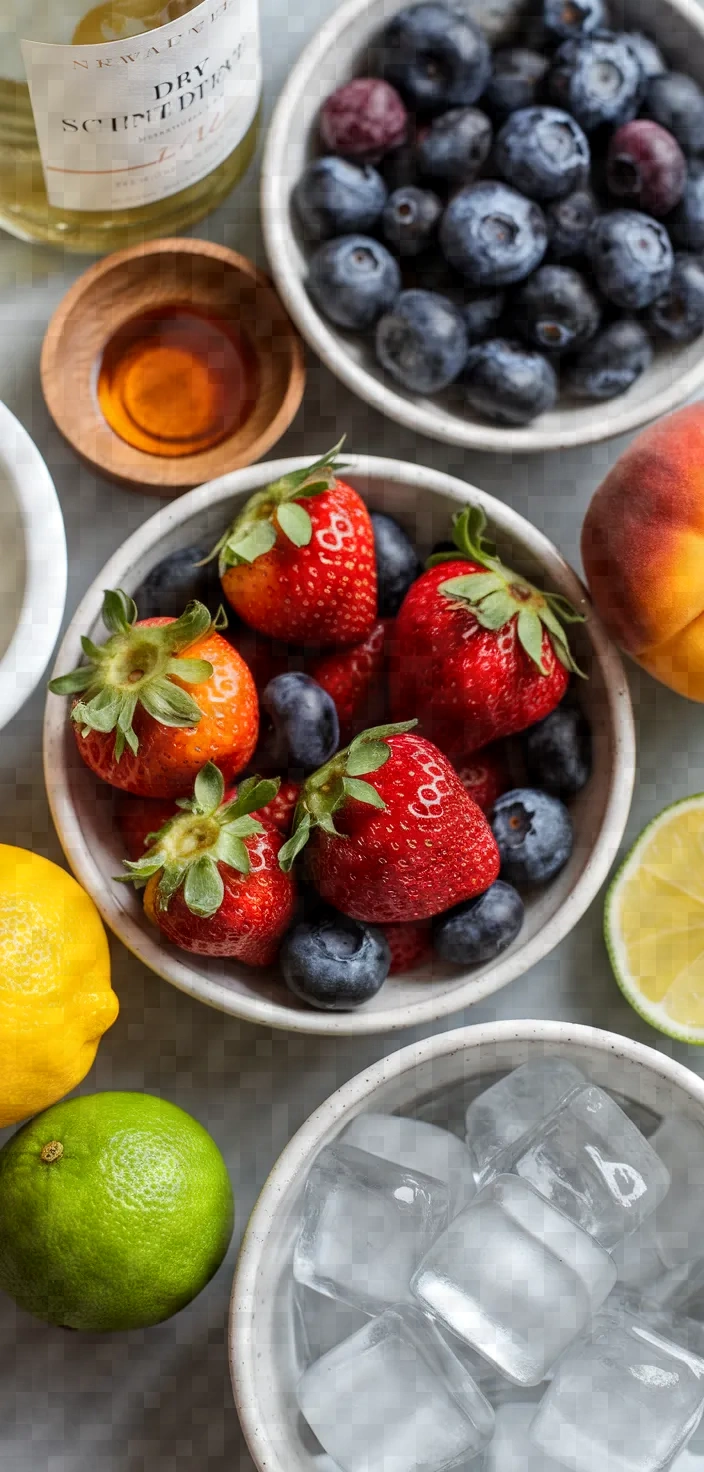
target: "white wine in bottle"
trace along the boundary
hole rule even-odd
[[[90,7],[85,0],[0,0],[0,227],[25,240],[56,243],[69,250],[99,253],[180,231],[217,206],[245,172],[255,148],[261,79],[257,0],[112,0]]]

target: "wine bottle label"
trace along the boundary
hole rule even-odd
[[[257,0],[204,0],[184,17],[133,38],[96,45],[67,46],[25,41],[21,42],[50,205],[69,210],[94,211],[129,209],[159,201],[200,181],[225,160],[246,133],[257,111],[261,84]]]

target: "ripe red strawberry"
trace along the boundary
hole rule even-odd
[[[295,644],[313,644],[324,648],[355,644],[367,638],[376,619],[377,582],[373,530],[367,508],[357,492],[338,477],[337,447],[316,463],[294,472],[253,495],[217,547],[222,585],[228,601],[244,621],[263,634]]]
[[[259,816],[268,819],[284,837],[288,836],[292,828],[293,817],[300,793],[300,784],[291,780],[282,781],[276,794],[261,811]]]
[[[117,791],[116,822],[129,860],[137,860],[143,857],[146,848],[150,847],[158,833],[169,820],[178,815],[179,808],[175,800],[141,798]],[[256,815],[262,821],[271,823],[285,838],[289,834],[296,805],[300,791],[300,785],[292,781],[282,782],[275,794]],[[237,788],[231,788],[225,795],[225,801],[235,800]]]
[[[134,601],[120,590],[105,592],[103,619],[111,637],[101,647],[86,638],[82,641],[87,662],[69,674],[51,681],[49,689],[55,694],[77,696],[70,711],[81,758],[105,782],[141,797],[177,797],[191,791],[196,774],[208,760],[217,760],[228,781],[246,767],[255,748],[258,732],[258,703],[253,679],[243,659],[220,634],[203,604],[193,601],[179,619],[154,618],[138,622]],[[187,689],[195,686],[197,699]]]
[[[278,783],[251,776],[234,793],[226,795],[223,775],[213,763],[206,764],[196,779],[193,798],[182,800],[177,814],[166,822],[146,854],[134,862],[125,860],[126,880],[144,889],[144,911],[172,943],[187,951],[208,956],[235,957],[252,966],[269,966],[275,959],[281,939],[293,920],[296,898],[294,879],[279,866],[278,858],[283,839],[271,822],[252,817],[276,795]]]
[[[294,832],[279,856],[286,869],[310,838],[308,869],[318,891],[325,900],[352,918],[377,923],[425,919],[487,889],[497,876],[500,864],[497,847],[484,815],[466,793],[451,765],[436,747],[411,731],[414,721],[399,725],[373,728],[361,735],[305,782],[296,811]],[[374,773],[373,784],[361,778]]]
[[[499,796],[510,789],[513,784],[511,773],[505,752],[500,744],[495,744],[475,753],[465,760],[459,760],[454,763],[460,780],[465,789],[483,812],[488,813]]]
[[[431,947],[431,937],[430,922],[425,921],[384,924],[380,926],[389,946],[391,954],[391,962],[388,974],[392,975],[413,970],[420,966],[430,953]]]
[[[523,730],[545,716],[558,704],[567,687],[570,671],[576,669],[561,621],[582,620],[563,596],[542,592],[502,564],[482,535],[487,521],[480,507],[465,509],[455,520],[454,537],[459,554],[443,553],[430,559],[429,569],[411,586],[397,617],[391,664],[391,713],[394,720],[418,716],[421,730],[447,754],[463,758],[500,737]]]
[[[354,646],[327,654],[309,663],[307,672],[331,695],[337,710],[342,741],[350,740],[357,722],[366,726],[372,721],[380,721],[384,718],[385,688],[385,645],[386,621],[377,620],[366,640]]]

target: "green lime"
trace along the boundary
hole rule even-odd
[[[77,1329],[107,1331],[147,1326],[166,1319],[190,1302],[212,1277],[225,1255],[233,1229],[233,1196],[224,1160],[210,1135],[189,1114],[159,1097],[133,1092],[105,1092],[61,1102],[38,1115],[16,1133],[0,1151],[0,1284],[22,1307],[47,1322]]]

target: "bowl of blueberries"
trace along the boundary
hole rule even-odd
[[[263,1189],[245,1234],[232,1293],[229,1338],[233,1387],[243,1429],[258,1472],[444,1472],[448,1467],[540,1472],[595,1472],[596,1468],[689,1472],[701,1465],[704,1356],[700,1230],[704,1155],[704,1084],[684,1066],[637,1042],[593,1028],[550,1021],[512,1021],[465,1028],[417,1042],[367,1068],[323,1102],[288,1144]]]
[[[500,0],[492,7],[473,0],[419,0],[400,9],[383,0],[346,0],[307,45],[278,100],[268,136],[262,176],[262,214],[269,259],[278,289],[301,332],[327,366],[360,397],[398,422],[440,440],[477,449],[538,451],[589,443],[634,429],[698,392],[704,379],[704,76],[704,11],[690,0],[617,0],[553,0]]]

